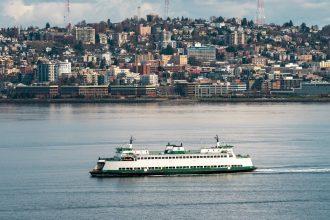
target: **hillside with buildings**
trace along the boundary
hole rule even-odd
[[[329,25],[321,29],[317,26],[295,25],[290,21],[282,25],[273,24],[257,25],[247,19],[215,17],[209,19],[169,18],[165,20],[151,13],[145,18],[131,18],[118,23],[111,22],[89,23],[83,21],[69,28],[52,27],[48,22],[44,28],[30,27],[25,29],[16,27],[1,29],[0,34],[0,90],[2,99],[64,99],[68,98],[93,99],[116,99],[145,97],[152,98],[181,98],[199,99],[203,98],[268,97],[322,97],[330,95],[330,38]]]

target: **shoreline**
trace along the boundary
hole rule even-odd
[[[179,99],[159,98],[144,98],[122,99],[61,99],[0,99],[0,104],[62,104],[71,104],[77,103],[96,104],[100,103],[129,104],[135,104],[158,103],[183,104],[204,103],[330,103],[330,97],[322,97],[324,98],[316,97],[307,97],[303,98],[297,97],[292,97],[288,98],[215,98],[193,99],[187,99],[183,98]]]

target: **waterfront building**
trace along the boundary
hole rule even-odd
[[[291,76],[284,76],[281,80],[281,90],[290,90],[294,88],[299,88],[301,84],[302,80],[303,79],[294,78]]]
[[[111,96],[119,96],[138,97],[154,97],[157,95],[155,86],[146,86],[128,85],[113,85],[109,88]]]
[[[59,88],[57,85],[47,86],[27,86],[22,84],[18,84],[20,85],[17,85],[14,91],[14,94],[19,98],[53,98],[59,95]]]
[[[295,94],[307,96],[320,96],[324,95],[325,96],[329,96],[330,94],[330,83],[328,82],[311,82],[309,83],[301,83],[301,84],[300,88],[294,88],[293,91]]]
[[[61,97],[68,97],[75,98],[79,97],[86,98],[103,98],[108,96],[109,94],[109,90],[107,85],[103,85],[97,86],[98,85],[93,85],[91,86],[62,86],[60,89],[60,93]]]
[[[205,84],[196,84],[195,87],[194,96],[198,98],[209,97],[226,96],[232,94],[242,94],[246,92],[247,90],[247,85],[244,83],[231,83],[227,82],[225,83]]]
[[[148,85],[159,86],[159,82],[158,75],[154,74],[149,74],[145,75],[142,75],[141,78],[141,84],[144,85]]]

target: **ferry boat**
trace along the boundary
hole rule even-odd
[[[235,155],[233,150],[233,146],[227,145],[221,145],[218,135],[215,137],[217,146],[204,148],[198,150],[185,150],[182,144],[180,145],[173,145],[168,143],[164,151],[160,152],[153,152],[145,149],[141,150],[135,149],[133,147],[133,138],[131,137],[129,145],[126,147],[120,147],[116,149],[116,155],[111,158],[99,158],[97,164],[94,169],[90,171],[91,177],[122,177],[137,176],[160,175],[200,174],[226,173],[241,172],[248,172],[256,169],[249,156]]]

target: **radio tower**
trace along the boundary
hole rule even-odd
[[[65,3],[66,8],[65,19],[66,27],[68,30],[69,31],[71,30],[72,26],[71,27],[70,14],[71,11],[70,6],[70,0],[67,0],[66,5]]]
[[[140,0],[139,2],[138,0],[137,13],[137,19],[140,20],[141,18],[141,10],[142,0]]]
[[[169,16],[169,10],[170,0],[165,0],[165,3],[164,14],[166,20]]]
[[[259,26],[263,26],[265,23],[265,18],[266,20],[265,13],[264,4],[264,0],[258,0],[257,3],[257,9],[256,24]]]

